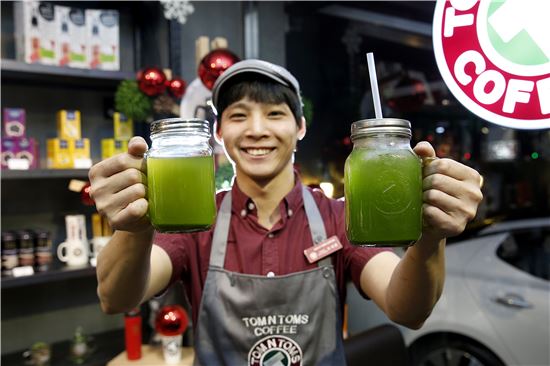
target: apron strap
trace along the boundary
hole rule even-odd
[[[216,224],[214,231],[212,245],[210,260],[210,265],[215,267],[222,268],[224,267],[228,236],[230,227],[231,215],[231,196],[232,192],[228,191],[224,197],[217,215]],[[318,208],[312,195],[306,187],[302,185],[302,190],[304,205],[314,246],[326,239],[326,233],[323,221]],[[331,265],[331,260],[329,256],[318,262],[318,266],[326,266]]]
[[[304,205],[312,238],[314,246],[318,244],[327,238],[324,223],[318,208],[312,195],[306,187],[302,185],[302,189]],[[331,261],[330,256],[324,258],[318,262],[318,267],[331,265]]]
[[[223,268],[224,264],[231,217],[231,198],[232,192],[228,191],[224,197],[217,215],[216,224],[213,237],[210,261],[210,265],[216,267]]]

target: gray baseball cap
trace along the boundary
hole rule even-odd
[[[219,93],[223,85],[234,76],[246,73],[255,73],[263,75],[289,88],[296,93],[299,99],[300,105],[303,105],[300,93],[300,87],[297,80],[289,71],[282,67],[262,60],[254,59],[248,59],[236,63],[224,71],[217,79],[214,84],[212,91],[212,101],[217,110],[218,108],[218,103]]]

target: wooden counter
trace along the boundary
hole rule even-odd
[[[142,356],[139,360],[128,360],[125,351],[120,354],[109,362],[108,361],[107,366],[122,366],[145,365],[150,366],[165,365],[162,351],[162,347],[159,346],[153,347],[149,345],[143,345],[141,350]],[[180,362],[174,365],[181,366],[192,366],[194,357],[194,352],[192,348],[188,347],[182,347],[182,358]]]

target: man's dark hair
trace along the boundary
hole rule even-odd
[[[218,123],[221,123],[221,116],[224,110],[230,105],[246,97],[255,102],[261,103],[276,104],[286,103],[289,107],[298,125],[303,115],[301,103],[297,95],[291,89],[264,76],[258,74],[246,73],[241,75],[237,75],[227,82],[220,91],[218,103]]]

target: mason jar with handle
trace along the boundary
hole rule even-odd
[[[149,210],[149,217],[154,228],[161,232],[190,232],[207,230],[213,225],[216,215],[214,169],[213,150],[209,143],[210,135],[208,120],[171,118],[154,121],[151,125],[151,147],[146,154]]]
[[[410,145],[411,133],[411,126],[409,121],[393,118],[359,120],[353,123],[351,129],[353,148],[345,163],[345,178],[346,230],[348,239],[352,244],[378,247],[409,246],[420,238],[422,227],[422,168],[421,159],[415,154]]]

